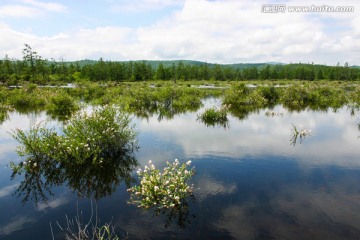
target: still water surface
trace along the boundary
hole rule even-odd
[[[133,119],[138,136],[140,148],[136,155],[139,165],[145,165],[150,158],[157,167],[163,167],[167,160],[172,161],[177,158],[181,163],[191,159],[196,169],[196,174],[192,180],[195,191],[195,199],[189,199],[189,211],[180,220],[178,215],[169,220],[167,215],[155,215],[153,211],[145,212],[127,204],[129,197],[124,183],[119,184],[113,193],[96,201],[78,197],[66,183],[52,189],[53,195],[48,197],[47,202],[30,200],[22,204],[22,198],[14,195],[23,179],[22,175],[10,181],[11,171],[8,167],[10,161],[17,162],[21,160],[14,151],[18,143],[14,141],[8,132],[16,128],[25,129],[47,118],[44,113],[23,115],[11,112],[9,119],[0,125],[0,239],[52,239],[51,224],[55,240],[64,237],[57,224],[65,225],[66,217],[73,218],[77,215],[82,216],[85,223],[89,218],[92,204],[101,223],[110,222],[114,225],[119,236],[134,239],[295,239],[358,239],[360,235],[360,134],[358,127],[360,116],[358,112],[352,117],[346,106],[338,111],[316,112],[312,111],[290,112],[280,106],[276,106],[272,111],[283,114],[269,117],[265,114],[267,109],[251,114],[243,121],[230,116],[228,128],[218,127],[208,127],[197,120],[197,116],[204,108],[195,113],[188,113],[176,116],[172,119],[158,121],[157,115],[147,119]],[[311,135],[295,143],[291,142],[292,124],[312,130]],[[216,99],[209,99],[203,104],[207,107],[219,104]],[[51,125],[56,126],[61,123],[52,122]]]

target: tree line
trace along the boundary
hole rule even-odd
[[[105,61],[101,58],[97,61],[91,61],[84,65],[82,61],[66,62],[63,58],[59,61],[43,59],[37,52],[32,49],[30,45],[25,44],[22,59],[11,59],[7,56],[0,60],[0,82],[4,84],[16,84],[20,81],[27,81],[39,84],[44,84],[58,82],[91,81],[113,81],[117,82],[128,81],[169,80],[175,81],[180,80],[217,80],[221,81],[228,80],[232,81],[237,80],[272,80],[276,79],[293,80],[321,80],[325,79],[330,80],[360,80],[360,68],[350,67],[348,63],[342,66],[329,66],[323,65],[298,63],[294,64],[258,64],[245,68],[241,68],[236,65],[226,65],[202,63],[193,64],[185,63],[178,61],[171,64],[163,64],[161,61],[157,66],[151,65],[151,61],[130,61],[126,62],[112,61]]]

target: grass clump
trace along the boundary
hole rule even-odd
[[[228,123],[227,112],[228,107],[225,105],[223,107],[217,108],[214,107],[206,109],[204,112],[198,115],[198,120],[204,123],[208,126],[210,126],[221,125],[225,127]]]

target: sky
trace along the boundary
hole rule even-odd
[[[341,64],[360,65],[360,0],[337,1],[327,0],[271,0],[130,0],[0,0],[0,60],[5,57],[21,59],[24,44],[29,44],[42,58],[71,61],[86,59],[97,60],[101,58],[114,61],[137,60],[194,60],[212,63],[257,63],[261,62],[310,63],[332,65]],[[352,7],[352,12],[327,12],[323,7],[344,7]],[[295,12],[290,10],[297,6],[302,8]],[[312,7],[313,11],[305,12],[305,7]]]

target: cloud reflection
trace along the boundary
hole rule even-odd
[[[197,187],[194,191],[197,200],[201,201],[207,198],[208,197],[217,195],[222,194],[231,194],[237,191],[237,187],[235,183],[225,183],[211,179],[207,178],[201,178],[194,184]]]
[[[19,184],[20,183],[16,183],[2,188],[0,188],[0,198],[5,197],[10,195],[18,188]]]
[[[0,226],[0,236],[3,235],[9,235],[16,231],[17,231],[24,228],[24,227],[30,223],[34,223],[35,221],[35,219],[30,217],[24,216],[19,216],[12,218],[6,225],[2,226]]]
[[[144,134],[152,133],[165,141],[173,141],[177,144],[182,147],[186,158],[211,155],[220,156],[224,156],[238,159],[247,156],[259,157],[263,156],[272,155],[298,158],[300,164],[309,166],[326,165],[330,165],[334,164],[349,167],[360,167],[359,154],[358,132],[355,118],[351,118],[349,112],[344,108],[337,111],[336,113],[331,111],[325,112],[303,111],[299,113],[296,112],[290,113],[280,106],[276,106],[272,111],[281,112],[285,112],[285,116],[269,118],[265,116],[266,109],[262,110],[257,114],[250,114],[246,120],[240,121],[232,117],[229,118],[231,128],[228,130],[213,128],[209,128],[196,121],[197,113],[190,113],[184,116],[177,116],[170,121],[166,121],[158,122],[156,118],[151,118],[147,121],[143,120],[137,120],[136,123]],[[303,143],[293,147],[290,141],[292,124],[300,125],[312,130],[311,138],[306,139]]]
[[[45,210],[49,208],[49,209],[53,209],[59,207],[68,203],[69,201],[70,203],[70,199],[64,196],[62,196],[53,200],[46,202],[39,203],[36,208],[37,211],[41,211]]]

